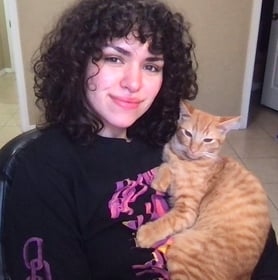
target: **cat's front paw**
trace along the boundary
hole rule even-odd
[[[157,191],[165,193],[167,191],[167,187],[164,185],[158,180],[156,180],[154,179],[151,185],[151,188],[155,189]]]
[[[142,248],[150,248],[158,241],[157,238],[156,234],[154,230],[151,222],[146,224],[145,224],[140,227],[137,232],[136,239],[136,245]]]

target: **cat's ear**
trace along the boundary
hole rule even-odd
[[[240,121],[240,117],[238,116],[234,117],[220,117],[219,122],[220,123],[216,126],[221,130],[222,133],[226,134],[231,130],[238,129],[239,127]]]
[[[181,101],[180,104],[180,120],[185,120],[191,117],[191,115],[194,109],[190,104],[184,101]]]

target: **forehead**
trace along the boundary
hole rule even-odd
[[[103,47],[119,47],[124,49],[131,50],[141,48],[148,50],[150,45],[149,42],[141,43],[137,38],[132,35],[128,35],[127,37],[121,38],[115,38],[107,42],[107,44]]]

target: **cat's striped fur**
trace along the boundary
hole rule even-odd
[[[172,208],[167,214],[157,220],[141,226],[137,234],[137,243],[142,247],[151,247],[158,241],[173,235],[173,243],[167,251],[167,261],[171,280],[244,280],[250,279],[253,270],[263,250],[270,226],[267,197],[260,182],[253,174],[232,158],[222,158],[218,154],[224,142],[226,133],[238,124],[239,117],[218,117],[196,109],[184,102],[181,105],[181,112],[177,132],[165,147],[163,152],[164,162],[159,168],[156,176],[151,187],[164,192],[168,191],[171,196]]]

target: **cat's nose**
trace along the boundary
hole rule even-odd
[[[190,149],[192,153],[196,153],[198,150],[198,145],[194,143],[190,146]]]
[[[196,150],[195,152],[191,150],[193,149],[189,149],[187,152],[187,156],[191,159],[196,159]]]

